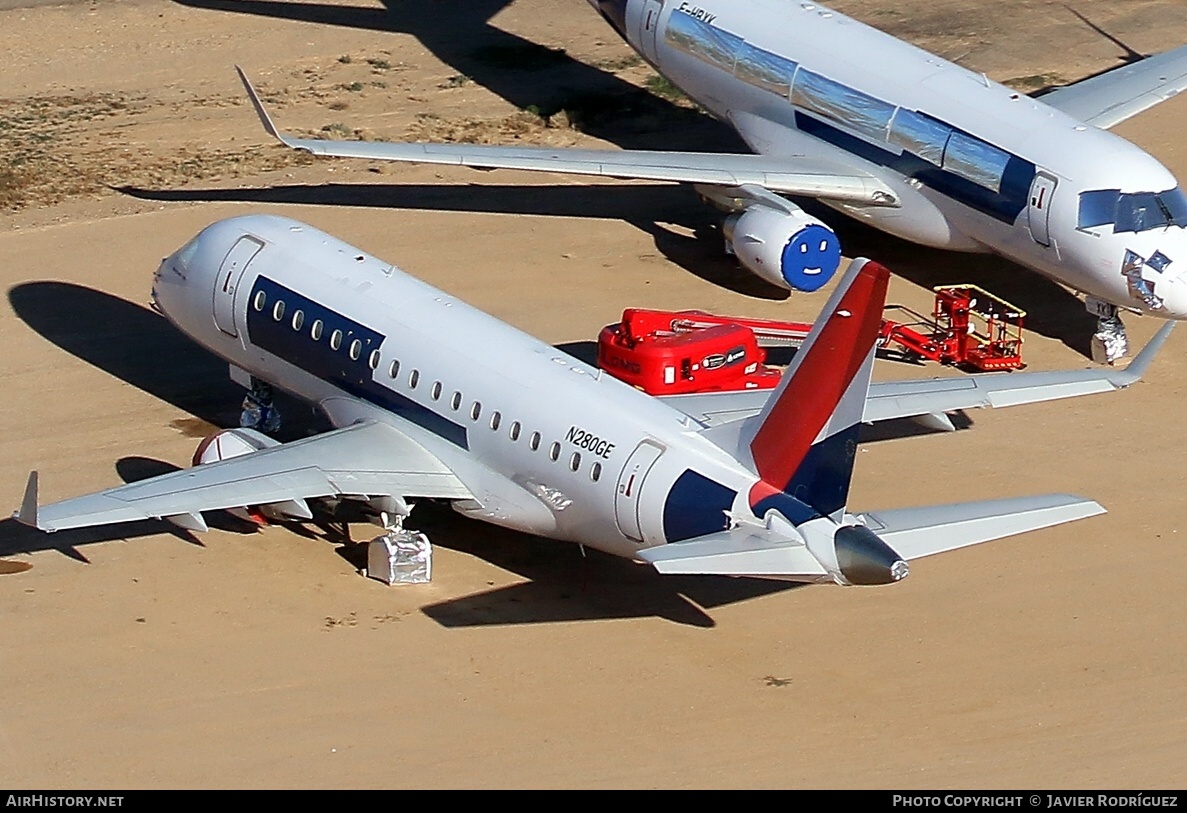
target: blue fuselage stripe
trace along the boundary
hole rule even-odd
[[[372,352],[383,345],[386,336],[261,275],[254,284],[247,306],[247,334],[250,343],[354,396],[400,416],[464,449],[469,449],[466,429],[423,405],[374,381],[368,361]],[[320,338],[315,341],[311,333],[314,323],[319,320],[323,323]],[[341,341],[337,350],[332,349],[330,342],[335,331],[341,331]],[[293,329],[293,318],[298,309],[303,315],[300,329]],[[281,320],[274,319],[276,302],[285,303]],[[361,345],[356,359],[351,358],[350,347],[357,339]],[[262,292],[265,297],[263,309],[254,308],[257,295]]]

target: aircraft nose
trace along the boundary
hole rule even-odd
[[[1160,286],[1162,290],[1156,291],[1162,299],[1163,309],[1163,315],[1168,318],[1179,320],[1187,320],[1187,273]]]

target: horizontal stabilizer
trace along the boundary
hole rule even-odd
[[[743,526],[732,530],[715,533],[684,542],[668,544],[640,551],[638,556],[651,564],[662,574],[697,574],[775,576],[793,580],[810,582],[831,580],[826,571],[805,546],[774,537],[770,531],[761,527],[747,528]]]
[[[956,504],[870,512],[860,515],[866,525],[905,559],[910,560],[1105,513],[1105,509],[1094,501],[1067,494],[1053,494]]]

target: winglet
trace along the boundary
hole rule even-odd
[[[1169,336],[1175,324],[1173,321],[1168,321],[1143,348],[1124,370],[1108,377],[1115,386],[1126,387],[1139,380],[1144,374],[1157,353]]]
[[[25,491],[20,508],[14,515],[15,519],[23,524],[38,528],[38,472],[35,470],[30,472]]]
[[[262,102],[257,92],[248,79],[245,73],[239,66],[234,66],[265,131],[272,136],[287,146],[297,148],[277,129]]]

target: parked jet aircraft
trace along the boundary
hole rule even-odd
[[[202,511],[259,505],[266,515],[300,520],[312,517],[308,500],[354,500],[375,516],[406,515],[410,499],[448,500],[461,515],[650,562],[662,572],[752,574],[847,584],[887,583],[905,576],[910,559],[1100,513],[1097,503],[1063,494],[854,515],[846,507],[859,423],[908,416],[931,416],[942,423],[946,409],[1015,404],[1117,389],[1137,380],[1171,325],[1124,371],[1105,369],[869,384],[889,273],[871,261],[853,261],[779,387],[758,403],[750,393],[662,400],[647,395],[312,227],[269,214],[217,221],[164,261],[154,276],[154,305],[180,330],[230,363],[236,381],[268,382],[319,406],[337,429],[283,445],[252,428],[224,431],[247,454],[39,507],[38,476],[32,472],[17,519],[46,531],[163,517],[187,529],[206,530]]]
[[[817,4],[789,0],[589,0],[632,48],[713,115],[732,126],[757,155],[743,155],[430,144],[361,143],[291,138],[276,131],[249,85],[248,90],[268,131],[289,146],[316,154],[688,182],[729,214],[723,224],[728,248],[749,271],[783,288],[812,291],[824,285],[840,265],[841,247],[832,229],[783,196],[807,196],[891,234],[923,245],[960,251],[998,253],[1087,295],[1086,305],[1100,320],[1093,355],[1111,362],[1129,349],[1117,308],[1174,319],[1187,319],[1187,197],[1169,171],[1141,149],[1105,130],[1187,88],[1187,45],[1033,99]]]

